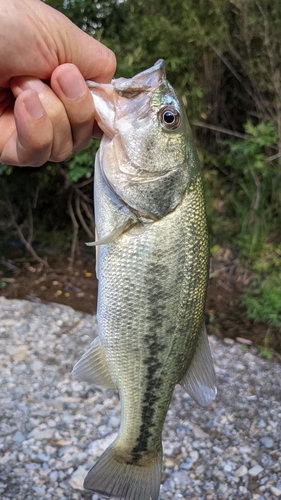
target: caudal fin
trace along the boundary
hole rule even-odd
[[[162,461],[162,451],[153,463],[149,460],[147,465],[142,466],[130,464],[117,460],[118,456],[112,444],[103,454],[87,475],[84,481],[84,488],[111,498],[126,500],[158,500],[161,479]]]

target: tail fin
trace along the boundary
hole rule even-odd
[[[125,463],[124,460],[118,462],[118,455],[111,444],[105,451],[96,464],[92,468],[87,475],[84,481],[84,488],[108,497],[125,500],[158,500],[161,479],[162,461],[162,451],[152,464],[150,460],[147,466],[136,465]]]

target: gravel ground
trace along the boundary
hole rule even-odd
[[[71,376],[72,367],[89,345],[95,335],[95,321],[92,316],[75,311],[69,307],[0,298],[0,376],[1,380],[0,455],[0,498],[5,499],[33,500],[42,498],[56,500],[104,500],[98,495],[84,492],[82,486],[83,477],[114,437],[119,427],[120,408],[117,393],[108,390],[105,398],[86,384],[75,381]],[[218,381],[218,397],[209,408],[201,409],[177,386],[167,417],[163,433],[164,455],[163,478],[160,494],[161,500],[200,499],[257,500],[281,498],[281,389],[281,363],[264,360],[229,339],[222,341],[210,337]]]

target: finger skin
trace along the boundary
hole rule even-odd
[[[48,85],[44,84],[41,80],[30,77],[20,77],[15,79],[12,85],[15,95],[20,96],[21,92],[31,89],[39,92],[38,95],[45,112],[51,121],[53,131],[50,143],[50,154],[48,159],[57,162],[62,161],[68,157],[73,151],[73,144],[71,126],[64,106],[61,101]],[[23,128],[21,133],[24,133]],[[35,135],[38,133],[35,130]]]
[[[42,107],[42,115],[35,119],[30,112],[35,100],[41,105],[37,92],[33,90],[28,90],[21,93],[14,105],[14,116],[12,110],[7,112],[6,121],[6,125],[7,129],[12,131],[3,148],[0,160],[3,163],[21,166],[40,166],[44,164],[51,154],[53,135],[53,127],[50,119]],[[15,121],[16,129],[14,126]]]
[[[76,67],[71,64],[65,64],[56,69],[51,78],[51,89],[40,80],[32,78],[24,77],[14,78],[11,83],[15,97],[19,96],[21,92],[29,88],[39,91],[39,96],[46,112],[51,120],[53,127],[53,144],[51,150],[50,160],[55,161],[61,161],[67,158],[71,154],[73,150],[78,150],[83,148],[93,135],[94,123],[94,106],[92,96],[82,76]]]
[[[0,31],[1,35],[0,54],[1,65],[0,78],[0,162],[16,165],[40,165],[48,160],[59,161],[66,159],[72,151],[82,148],[88,141],[97,127],[94,121],[94,106],[91,94],[85,83],[87,79],[103,82],[110,82],[116,67],[116,60],[113,52],[81,30],[62,14],[39,0],[0,0]],[[23,76],[28,80],[37,81],[39,87],[28,87],[21,85]],[[39,82],[44,85],[44,89],[40,88]],[[43,108],[40,115],[40,101]]]
[[[51,87],[65,107],[68,118],[71,125],[73,144],[73,149],[76,150],[82,149],[87,143],[93,135],[95,112],[93,99],[90,91],[78,69],[73,64],[66,64],[57,68],[53,73],[51,79]]]

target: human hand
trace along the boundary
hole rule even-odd
[[[116,65],[114,54],[103,45],[86,34],[60,13],[38,0],[0,0],[0,31],[1,35],[0,54],[1,65],[0,70],[0,162],[20,166],[40,166],[48,160],[58,162],[64,160],[75,150],[82,149],[93,135],[94,125],[94,106],[92,96],[84,80],[93,80],[106,83],[111,81]]]

